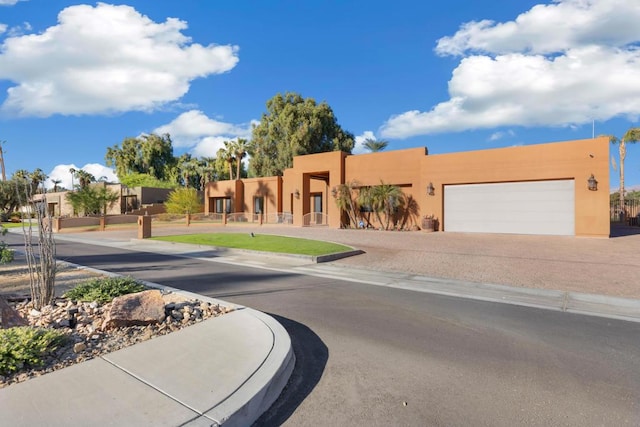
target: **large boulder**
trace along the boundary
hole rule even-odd
[[[162,322],[165,318],[165,302],[159,290],[149,290],[114,298],[112,302],[111,306],[106,314],[103,329],[107,329],[117,327],[124,327],[138,325],[148,325]]]
[[[20,315],[14,308],[10,306],[4,298],[0,296],[0,329],[4,329],[13,327],[18,326],[24,326],[29,323],[23,318]]]

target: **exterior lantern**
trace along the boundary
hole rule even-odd
[[[335,198],[337,197],[337,191],[338,193],[337,187],[334,186],[331,190],[332,197]]]
[[[588,180],[588,189],[591,191],[597,191],[597,186],[598,182],[595,178],[593,174],[592,173]]]
[[[300,193],[298,189],[295,189],[294,194],[295,198],[299,199],[300,197]]]
[[[435,189],[432,183],[433,182],[429,182],[429,184],[427,186],[427,195],[433,196],[435,193]]]

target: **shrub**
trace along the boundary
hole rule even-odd
[[[0,240],[0,264],[4,264],[12,262],[14,258],[14,251],[8,248],[4,241]],[[7,230],[0,224],[0,236],[6,234]]]
[[[168,195],[168,199],[165,203],[167,213],[172,214],[179,214],[198,213],[203,211],[203,206],[197,191],[193,188],[177,188]]]
[[[147,289],[143,284],[130,277],[112,277],[110,278],[98,278],[87,281],[66,292],[64,296],[69,299],[76,301],[107,303],[116,297],[127,294],[139,292]]]
[[[26,367],[39,367],[44,363],[43,357],[49,353],[54,351],[66,342],[67,336],[61,331],[49,329],[26,327],[16,327],[0,330],[0,374],[5,375],[18,371]]]

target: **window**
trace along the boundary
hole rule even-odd
[[[214,213],[231,213],[231,199],[229,198],[214,198]]]
[[[255,214],[259,214],[264,213],[264,197],[254,197],[254,212]]]

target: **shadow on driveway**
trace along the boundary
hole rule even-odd
[[[289,418],[312,391],[320,380],[324,371],[329,355],[328,349],[319,337],[313,331],[303,324],[294,321],[271,313],[267,313],[281,324],[291,337],[292,345],[296,360],[294,369],[287,385],[273,405],[252,425],[256,427],[281,425]]]

